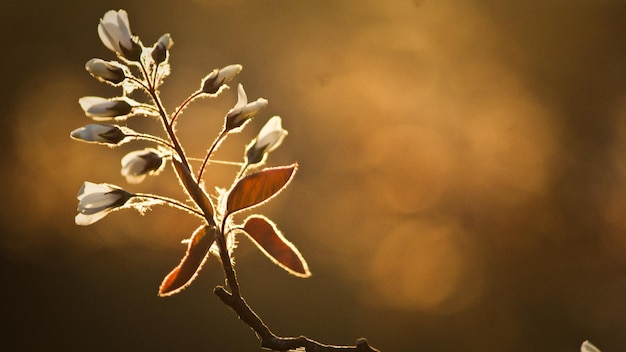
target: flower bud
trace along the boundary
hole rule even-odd
[[[126,135],[119,126],[103,124],[90,124],[77,129],[71,132],[71,138],[90,143],[117,145],[125,139]]]
[[[97,184],[85,181],[77,196],[79,201],[77,209],[79,213],[75,218],[76,225],[89,225],[96,222],[101,219],[109,213],[114,210],[125,205],[128,200],[133,197],[133,194],[119,188],[104,184]]]
[[[238,84],[238,101],[234,108],[229,111],[226,117],[226,121],[225,128],[227,132],[241,127],[258,113],[262,109],[269,103],[266,99],[260,98],[253,102],[249,103],[247,101],[247,97],[242,85]]]
[[[92,118],[95,120],[109,120],[116,117],[118,118],[122,118],[131,113],[133,108],[131,104],[133,101],[127,98],[121,97],[109,99],[101,97],[89,96],[79,98],[79,103],[87,116]]]
[[[167,34],[162,35],[159,39],[154,45],[152,50],[151,55],[154,61],[157,65],[165,61],[168,54],[168,50],[173,46],[173,41],[169,33],[165,33]]]
[[[209,94],[213,94],[217,93],[222,85],[229,83],[242,69],[242,66],[238,64],[235,64],[224,67],[220,69],[215,69],[208,75],[203,79],[202,84],[202,92]]]
[[[97,79],[102,82],[107,82],[113,85],[117,85],[125,80],[126,76],[123,68],[119,66],[101,59],[95,58],[90,60],[86,63],[85,68],[91,75]]]
[[[136,42],[132,35],[129,24],[128,15],[125,10],[111,10],[105,13],[98,26],[98,33],[101,40],[107,48],[129,60],[134,61],[139,61],[142,52],[142,48],[140,44]]]
[[[246,153],[246,162],[251,165],[263,162],[268,153],[276,149],[282,142],[287,135],[287,131],[282,128],[281,118],[278,116],[274,116],[266,123],[260,131],[257,137],[248,147]]]
[[[164,165],[163,161],[164,157],[159,151],[152,148],[146,148],[146,149],[134,151],[127,154],[122,158],[121,163],[122,168],[121,173],[126,179],[128,183],[135,184],[142,182],[147,175],[157,174],[162,170]]]
[[[589,341],[587,340],[583,342],[583,343],[581,346],[581,352],[600,352],[600,349],[599,349]]]

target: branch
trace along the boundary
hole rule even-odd
[[[221,230],[216,233],[216,243],[219,249],[219,253],[227,283],[233,293],[230,293],[221,286],[217,286],[213,291],[222,301],[225,304],[235,311],[241,320],[254,330],[261,341],[261,347],[275,351],[286,351],[299,348],[304,347],[306,352],[343,351],[370,352],[380,352],[367,344],[367,340],[363,338],[357,340],[355,346],[346,346],[326,345],[310,339],[304,336],[297,337],[279,337],[274,334],[254,311],[250,307],[241,296],[238,282],[234,268],[227,247],[223,230],[225,226],[223,222]]]
[[[308,352],[341,351],[372,352],[378,352],[380,351],[370,346],[365,338],[358,339],[355,346],[347,346],[327,345],[308,338],[304,336],[296,337],[279,337],[272,333],[269,329],[258,316],[247,304],[241,296],[232,295],[221,286],[217,286],[213,292],[228,306],[236,312],[240,319],[254,330],[260,339],[261,347],[267,349],[275,351],[286,351],[303,347]]]

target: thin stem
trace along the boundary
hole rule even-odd
[[[225,128],[224,128],[220,134],[214,141],[207,153],[200,168],[197,179],[201,180],[202,175],[206,165],[212,153],[214,152],[221,142],[227,135],[228,134]]]
[[[170,149],[175,150],[175,148],[173,144],[161,138],[152,135],[146,134],[136,133],[138,134],[126,134],[127,137],[130,137],[141,140],[145,140],[155,142],[166,147]]]
[[[149,86],[148,86],[142,81],[133,76],[128,77],[128,75],[126,78],[137,83],[138,84],[147,92],[151,91],[150,90]]]
[[[162,119],[163,124],[174,146],[175,151],[176,151],[180,158],[182,163],[189,169],[191,170],[189,163],[183,150],[172,128],[168,123],[167,119],[167,115],[162,105],[158,96],[155,92],[150,92],[160,112]]]
[[[143,60],[140,60],[139,65],[140,68],[142,72],[143,76],[148,84],[148,90],[151,91],[155,88],[153,83],[150,79],[147,69],[144,64]]]
[[[169,123],[167,115],[160,99],[155,89],[153,82],[149,82],[149,76],[144,64],[142,62],[140,66],[143,72],[144,77],[148,82],[148,92],[157,108],[162,121],[163,126],[165,129],[173,145],[175,151],[178,155],[184,165],[190,170],[191,170],[190,166],[183,149],[178,140],[174,132],[172,127]]]
[[[139,104],[138,107],[152,112],[154,115],[159,114],[159,112],[154,106],[147,104]]]
[[[225,165],[238,166],[240,167],[244,165],[244,163],[240,162],[225,161],[223,160],[209,159],[206,164],[220,164]],[[188,160],[191,161],[204,161],[204,159],[189,157]]]
[[[235,180],[239,180],[245,173],[245,172],[250,165],[247,161],[246,163],[244,163]]]
[[[214,210],[211,204],[203,204],[202,196],[196,197],[193,196],[203,192],[196,179],[193,179],[193,175],[191,172],[191,168],[184,151],[176,135],[172,126],[168,120],[168,116],[159,97],[158,92],[155,86],[155,82],[150,82],[148,73],[143,62],[141,62],[140,66],[143,73],[144,77],[148,83],[148,92],[159,112],[162,124],[170,140],[174,150],[178,156],[184,169],[183,172],[189,172],[189,179],[183,182],[188,194],[192,195],[194,201],[202,211],[202,217],[206,220],[208,224],[215,224],[214,219],[212,217]],[[210,203],[210,201],[205,202]]]
[[[132,196],[140,198],[151,199],[157,200],[163,202],[167,205],[184,210],[200,217],[204,219],[205,217],[203,213],[198,211],[195,209],[188,206],[181,202],[171,198],[150,194],[140,193],[136,193]]]
[[[203,94],[204,93],[200,90],[193,93],[193,94],[186,98],[183,102],[177,109],[172,116],[172,117],[170,121],[170,125],[171,127],[174,125],[175,121],[185,107],[192,101],[199,96]]]
[[[156,65],[157,64],[152,64],[153,68],[154,67],[153,71],[153,75],[152,79],[153,83],[153,87],[156,88],[158,80],[157,81],[158,68],[160,64]]]

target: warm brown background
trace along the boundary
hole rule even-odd
[[[286,275],[242,238],[237,259],[243,294],[278,334],[303,334],[327,342],[349,344],[362,335],[384,351],[577,351],[582,341],[589,338],[606,352],[626,350],[626,2],[602,0],[574,1],[321,1],[305,0],[207,1],[6,1],[0,5],[2,40],[0,113],[3,121],[2,212],[0,246],[0,349],[4,351],[256,351],[259,345],[254,336],[210,291],[223,280],[214,257],[191,288],[172,298],[158,298],[155,293],[162,278],[178,262],[185,248],[179,242],[197,226],[194,219],[170,209],[155,208],[142,217],[132,211],[118,212],[89,227],[74,226],[75,195],[83,180],[114,183],[132,190],[179,196],[171,171],[129,187],[119,174],[119,158],[139,144],[114,149],[71,142],[68,132],[89,122],[76,101],[83,95],[115,96],[117,90],[97,83],[82,68],[90,57],[113,58],[97,37],[96,25],[106,10],[124,8],[130,13],[131,27],[149,45],[166,31],[173,36],[172,73],[162,90],[170,110],[198,86],[201,78],[214,68],[237,62],[245,67],[237,81],[244,83],[250,98],[266,97],[271,105],[240,135],[227,142],[217,156],[239,161],[243,146],[272,114],[282,115],[289,137],[269,159],[272,166],[299,161],[300,170],[290,189],[259,211],[275,220],[308,260],[314,276],[306,281]],[[221,117],[237,100],[233,88],[218,99],[196,102],[179,121],[180,132],[188,152],[199,157],[220,127]],[[209,172],[207,182],[226,187],[234,168],[220,165]],[[142,118],[129,122],[133,128],[158,132],[158,125]]]

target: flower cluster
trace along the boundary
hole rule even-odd
[[[79,99],[79,104],[86,116],[97,122],[76,129],[70,133],[71,139],[115,147],[125,143],[141,140],[153,143],[153,147],[132,151],[121,158],[121,174],[129,184],[139,184],[149,176],[159,175],[170,163],[191,202],[177,200],[154,194],[133,193],[114,185],[85,182],[78,193],[78,214],[75,219],[77,225],[91,225],[114,211],[127,208],[143,209],[156,204],[168,205],[182,210],[199,218],[203,222],[187,241],[187,251],[180,264],[166,276],[159,290],[159,295],[169,295],[178,292],[191,282],[209,254],[232,255],[233,236],[238,233],[247,235],[272,261],[292,274],[303,277],[310,275],[306,262],[293,244],[286,240],[272,221],[260,215],[252,215],[237,225],[233,219],[235,213],[264,203],[286,187],[296,171],[296,165],[261,169],[269,154],[281,144],[288,132],[282,128],[281,117],[271,117],[256,137],[245,148],[241,162],[221,162],[212,159],[213,153],[230,134],[239,132],[268,105],[268,100],[261,98],[249,102],[242,84],[237,85],[237,103],[223,116],[223,127],[202,158],[192,158],[187,155],[175,131],[175,124],[187,105],[201,98],[217,98],[242,70],[242,65],[234,64],[212,70],[200,83],[200,87],[169,115],[160,98],[159,89],[170,72],[169,58],[173,42],[170,34],[163,34],[152,46],[146,46],[131,32],[128,15],[124,10],[105,12],[97,27],[100,40],[115,56],[114,60],[95,58],[88,60],[84,69],[99,81],[121,89],[120,95],[113,97],[86,96]],[[202,181],[204,169],[211,163],[224,163],[241,167],[230,188],[209,197]],[[124,125],[126,120],[138,116],[152,118],[163,127],[163,136],[140,133]],[[141,91],[149,97],[148,101],[132,98],[134,91]]]

